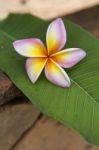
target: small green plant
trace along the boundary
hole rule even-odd
[[[10,15],[7,19],[0,23],[0,67],[11,79],[14,83],[29,99],[39,110],[47,115],[52,117],[72,128],[78,132],[86,139],[91,143],[99,145],[99,41],[87,32],[78,26],[64,19],[64,23],[68,32],[68,39],[66,47],[79,47],[87,51],[87,57],[78,64],[72,69],[66,70],[68,73],[72,83],[71,87],[68,89],[59,87],[54,85],[47,81],[43,74],[41,76],[37,83],[33,85],[28,78],[25,72],[24,66],[25,62],[25,58],[18,55],[15,51],[13,47],[12,42],[18,39],[34,37],[40,38],[45,43],[44,39],[45,39],[46,30],[49,22],[44,21],[30,15]]]

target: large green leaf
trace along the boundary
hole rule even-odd
[[[35,17],[28,15],[11,15],[7,20],[3,21],[0,25],[0,67],[11,79],[15,84],[31,101],[35,105],[44,113],[54,118],[79,132],[83,136],[90,142],[99,145],[99,41],[97,40],[88,33],[82,29],[78,26],[68,21],[64,20],[67,30],[68,34],[68,38],[67,47],[79,47],[87,51],[87,57],[72,69],[68,69],[67,71],[70,77],[71,77],[72,85],[69,89],[64,89],[54,85],[47,81],[43,73],[38,81],[35,85],[30,82],[25,72],[24,66],[25,62],[25,58],[17,54],[14,49],[11,42],[17,39],[32,37],[37,37],[41,39],[45,42],[45,36],[47,27],[49,22],[46,22]]]

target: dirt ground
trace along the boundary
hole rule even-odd
[[[69,14],[74,12],[78,10],[82,10],[83,9],[88,8],[97,4],[99,4],[99,0],[85,0],[87,1],[83,0],[0,0],[0,16],[1,18],[6,16],[9,12],[20,12],[22,13],[27,12],[37,16],[44,19],[49,19],[59,16]]]
[[[30,129],[27,133],[17,145],[12,149],[15,150],[99,150],[99,148],[95,146],[88,144],[85,140],[72,130],[68,128],[65,127],[59,123],[44,116],[35,124],[35,127]]]

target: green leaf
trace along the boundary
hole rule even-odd
[[[79,47],[83,49],[87,52],[87,57],[78,64],[74,68],[66,70],[71,78],[72,84],[69,89],[64,89],[54,85],[47,81],[43,73],[40,78],[35,85],[30,82],[25,71],[24,66],[26,58],[21,56],[16,53],[11,43],[16,39],[35,37],[39,38],[45,42],[45,38],[47,27],[49,23],[39,19],[30,15],[10,15],[7,20],[3,21],[0,25],[0,67],[11,79],[14,83],[31,101],[34,105],[38,107],[40,111],[56,119],[69,127],[73,128],[88,140],[90,142],[99,145],[99,41],[97,40],[84,30],[78,26],[68,21],[64,20],[68,34],[68,41],[66,47]]]

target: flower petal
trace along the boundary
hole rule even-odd
[[[47,79],[51,82],[62,87],[70,87],[70,80],[68,76],[64,70],[57,64],[51,59],[49,59],[46,64],[45,67],[45,74]]]
[[[69,68],[75,65],[76,64],[86,56],[86,52],[83,50],[79,48],[68,48],[70,49],[63,50],[54,54],[51,56],[53,60],[59,64],[61,66],[65,68]]]
[[[62,20],[62,19],[59,18],[57,19],[50,24],[48,28],[46,37],[47,43],[47,47],[49,55],[54,53],[64,47],[64,46],[66,42],[66,32],[64,24]]]
[[[45,58],[28,58],[26,62],[26,70],[29,77],[32,82],[35,83],[40,75],[46,63],[47,59]]]
[[[45,49],[44,45],[41,41],[41,40],[35,38],[32,38],[28,39],[18,40],[14,42],[13,41],[13,45],[16,51],[20,54],[26,57],[45,57],[47,53],[46,49]]]

